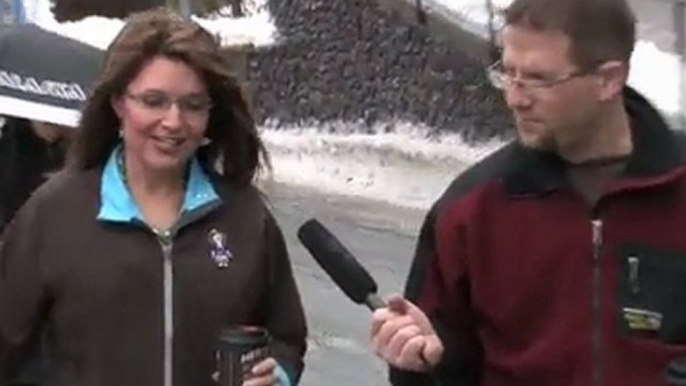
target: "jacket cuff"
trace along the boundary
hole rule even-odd
[[[279,364],[275,370],[275,374],[277,378],[279,386],[292,386],[294,385],[289,374],[283,366]]]

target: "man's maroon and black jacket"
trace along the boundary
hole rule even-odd
[[[592,209],[567,181],[565,163],[554,155],[528,150],[513,142],[459,176],[430,211],[424,223],[405,293],[430,316],[447,349],[443,360],[432,376],[446,386],[665,386],[663,373],[671,360],[686,355],[686,167],[683,135],[670,130],[655,109],[636,92],[628,88],[625,93],[626,107],[632,121],[634,149],[623,173],[609,185],[598,202]],[[397,386],[434,385],[433,380],[424,375],[391,369],[391,382]]]

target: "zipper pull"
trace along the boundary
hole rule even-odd
[[[601,246],[602,246],[603,241],[602,236],[602,225],[603,225],[601,220],[592,220],[592,239],[593,245],[597,248]]]
[[[640,261],[637,256],[630,256],[627,258],[628,262],[628,276],[631,293],[635,295],[640,292],[639,275],[639,269]]]

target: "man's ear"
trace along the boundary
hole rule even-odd
[[[599,77],[599,99],[602,101],[606,101],[614,99],[621,95],[628,79],[629,71],[629,64],[621,61],[608,61],[599,66],[596,71]]]

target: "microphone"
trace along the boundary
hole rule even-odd
[[[354,302],[358,304],[363,304],[373,311],[387,306],[386,302],[377,295],[378,285],[369,273],[352,255],[339,240],[316,219],[310,219],[301,226],[297,233],[299,239],[320,266],[346,295]]]
[[[329,276],[348,297],[357,304],[364,304],[371,310],[387,307],[387,303],[377,295],[377,284],[369,273],[352,255],[339,240],[316,219],[310,219],[299,228],[297,234],[300,241]],[[421,359],[426,363],[428,368],[427,374],[435,386],[442,386],[442,382],[438,378],[433,368],[428,365],[428,361],[422,355]]]

